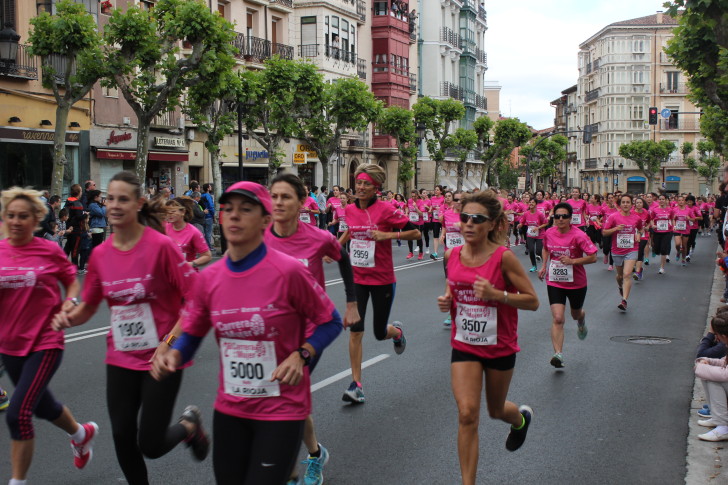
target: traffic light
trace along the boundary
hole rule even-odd
[[[590,144],[592,140],[591,125],[587,125],[584,129],[583,134],[583,144]]]
[[[657,107],[650,107],[649,110],[649,125],[657,125],[658,121],[658,111]]]

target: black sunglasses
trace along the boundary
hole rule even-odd
[[[470,219],[475,224],[481,224],[492,219],[490,217],[483,214],[476,214],[460,213],[459,218],[461,223],[466,224]]]
[[[571,217],[570,215],[566,214],[554,214],[553,217],[555,220],[560,219],[570,219]]]
[[[462,200],[459,198],[454,198],[453,200],[456,202],[460,202]]]

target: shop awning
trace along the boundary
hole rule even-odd
[[[184,152],[172,152],[150,151],[148,154],[148,160],[178,162],[184,162],[188,161],[189,157],[188,153]],[[134,160],[136,157],[136,151],[126,150],[102,150],[100,149],[96,151],[96,157],[100,159],[127,160]]]

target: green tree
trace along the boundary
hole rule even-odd
[[[648,192],[654,191],[654,186],[662,163],[666,163],[676,146],[673,142],[666,140],[655,142],[651,140],[637,140],[624,144],[619,147],[619,155],[626,159],[633,160],[638,166],[648,180]]]
[[[457,156],[457,189],[459,192],[462,188],[466,171],[466,161],[469,153],[478,147],[478,136],[474,130],[470,130],[463,128],[458,128],[451,137],[452,143],[451,147],[454,148]]]
[[[718,177],[721,165],[721,161],[719,157],[715,155],[715,151],[716,147],[715,143],[709,140],[702,140],[697,143],[698,159],[690,158],[685,160],[685,164],[690,168],[698,173],[698,175],[704,177],[708,187],[712,189],[714,180]],[[688,143],[684,143],[682,149],[686,149],[685,145],[693,145]]]
[[[567,155],[566,148],[568,144],[568,139],[562,135],[555,135],[545,138],[539,137],[534,139],[533,143],[523,147],[520,155],[531,156],[530,167],[531,173],[544,179],[550,184],[552,177],[556,175],[558,166],[565,160]]]
[[[55,127],[52,176],[50,194],[62,195],[65,168],[67,164],[66,145],[65,140],[69,114],[71,107],[86,96],[100,77],[104,76],[105,68],[102,58],[101,38],[97,31],[93,16],[87,13],[84,6],[68,0],[64,0],[56,4],[56,12],[53,16],[46,12],[30,20],[32,28],[29,38],[32,55],[40,56],[43,76],[43,86],[52,90],[57,105]],[[56,66],[63,69],[61,73],[56,70]]]
[[[480,122],[487,117],[482,117],[475,121],[474,126],[479,137],[480,144],[483,148],[481,152],[481,158],[484,163],[484,169],[481,178],[481,187],[485,181],[490,187],[495,182],[491,177],[492,173],[500,174],[508,172],[503,165],[509,163],[510,155],[515,148],[523,145],[534,136],[528,126],[517,118],[501,119],[493,125],[493,141],[490,140],[490,129],[484,129],[489,124]],[[498,185],[502,185],[499,179]]]
[[[218,64],[219,71],[214,71],[208,76],[203,76],[203,80],[189,88],[186,98],[187,102],[184,108],[185,112],[199,130],[206,134],[205,146],[210,154],[210,161],[212,168],[212,177],[215,194],[214,200],[218,200],[222,193],[222,183],[220,155],[221,151],[220,144],[227,136],[234,132],[237,116],[237,100],[241,95],[242,84],[238,73],[231,70],[235,63],[234,59],[230,59],[230,64],[222,62]]]
[[[426,129],[425,138],[425,143],[431,159],[435,161],[435,185],[439,182],[440,165],[445,158],[445,151],[452,146],[452,134],[450,130],[453,123],[463,118],[465,114],[465,109],[463,103],[450,98],[443,100],[436,100],[426,96],[417,101],[412,107],[416,124],[423,124]]]
[[[692,101],[703,108],[705,115],[701,117],[701,128],[704,135],[715,143],[717,152],[725,155],[728,148],[728,0],[703,0],[697,1],[675,0],[665,3],[667,13],[679,19],[679,26],[674,30],[675,36],[668,42],[668,46],[665,50],[678,67],[688,75],[689,97]]]
[[[244,127],[248,135],[259,143],[269,154],[268,174],[269,180],[273,180],[286,155],[279,150],[282,141],[296,136],[301,131],[299,124],[301,119],[312,116],[315,109],[322,104],[322,78],[314,64],[309,62],[288,60],[275,56],[265,61],[265,70],[243,72],[242,78],[242,96],[239,102],[246,103],[248,107],[243,116]]]
[[[416,169],[415,165],[418,149],[412,111],[398,106],[390,106],[384,108],[377,122],[377,126],[380,132],[392,136],[395,140],[399,151],[398,170],[398,179],[397,192],[402,193],[406,191],[406,185],[413,177]]]
[[[323,185],[329,188],[329,162],[333,154],[339,149],[342,137],[349,130],[361,131],[366,130],[369,124],[377,119],[382,109],[382,102],[376,99],[365,83],[358,79],[344,78],[328,83],[321,82],[320,88],[312,86],[310,115],[299,118],[299,137],[303,138],[317,153],[323,169]],[[320,96],[315,95],[320,92]]]
[[[219,63],[229,64],[234,52],[232,42],[234,35],[231,24],[215,13],[202,0],[159,0],[150,12],[133,5],[125,11],[115,9],[104,32],[107,65],[111,74],[102,84],[117,87],[138,118],[136,172],[142,182],[146,180],[146,174],[149,132],[152,121],[161,111],[172,111],[179,105],[181,96],[184,90],[204,81],[205,76],[220,71]],[[184,41],[190,47],[190,53],[183,56],[179,48]]]

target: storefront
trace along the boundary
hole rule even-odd
[[[0,127],[0,188],[7,188],[12,186],[33,187],[39,190],[50,190],[51,180],[53,165],[53,154],[55,134],[53,130],[39,130],[24,128]],[[67,165],[64,173],[63,194],[58,194],[64,197],[69,193],[69,189],[72,184],[80,183],[88,176],[88,157],[80,155],[88,153],[88,137],[86,132],[73,131],[66,133],[66,147]],[[86,150],[81,150],[82,142]],[[86,170],[82,170],[82,166],[86,166]]]
[[[632,176],[627,178],[627,192],[635,195],[642,194],[646,192],[646,178],[641,176]]]
[[[680,189],[680,185],[681,177],[679,176],[667,176],[664,186],[665,192],[668,194],[675,194],[679,193]]]
[[[187,174],[187,165],[189,158],[186,141],[183,137],[165,134],[159,134],[152,132],[149,137],[149,146],[145,185],[157,191],[163,188],[170,188],[174,194],[182,194],[186,189],[188,183]],[[124,170],[135,171],[135,166],[137,135],[136,130],[130,129],[120,129],[112,130],[100,129],[91,131],[91,145],[95,155],[94,176],[98,177],[98,187],[105,194],[109,181],[115,173]]]

